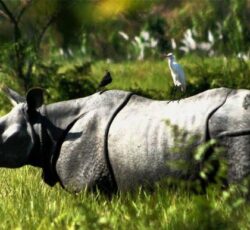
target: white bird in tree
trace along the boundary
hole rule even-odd
[[[168,63],[172,78],[175,86],[181,89],[182,92],[185,92],[186,90],[186,81],[184,72],[180,64],[177,63],[173,54],[171,53],[169,53],[163,56],[168,58]]]

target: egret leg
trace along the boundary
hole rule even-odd
[[[106,91],[107,91],[105,88],[103,89],[101,89],[99,93],[100,95]]]
[[[96,92],[99,92],[100,95],[106,91],[108,91],[104,88],[106,87],[101,87],[99,88],[98,88]]]
[[[175,85],[173,91],[172,95],[172,99],[175,100],[176,98],[177,87]]]
[[[181,94],[181,98],[185,98],[186,96],[186,89],[185,88],[183,89],[182,87]]]

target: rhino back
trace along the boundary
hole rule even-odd
[[[183,100],[171,102],[163,101],[156,101],[137,96],[133,96],[128,103],[116,117],[111,126],[108,138],[108,147],[110,160],[118,186],[120,190],[127,190],[135,187],[139,185],[146,185],[158,180],[165,176],[191,178],[196,176],[197,163],[193,161],[192,153],[193,147],[201,143],[204,139],[205,131],[208,117],[211,112],[222,104],[223,104],[228,93],[227,89],[220,89],[213,91],[208,91],[202,94]],[[177,167],[172,167],[172,162],[183,160],[189,163],[187,170],[184,170]],[[176,149],[176,146],[181,147]]]

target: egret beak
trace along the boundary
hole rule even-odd
[[[162,54],[162,58],[168,58],[174,55],[171,53],[167,53],[169,54]]]

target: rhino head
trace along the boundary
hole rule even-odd
[[[34,88],[28,91],[26,98],[21,96],[16,92],[6,87],[4,90],[5,93],[12,103],[13,107],[11,111],[6,115],[0,118],[0,167],[4,167],[13,168],[20,167],[27,164],[30,154],[34,145],[34,134],[31,125],[29,121],[29,115],[35,112],[37,108],[43,104],[43,90],[39,88]]]

